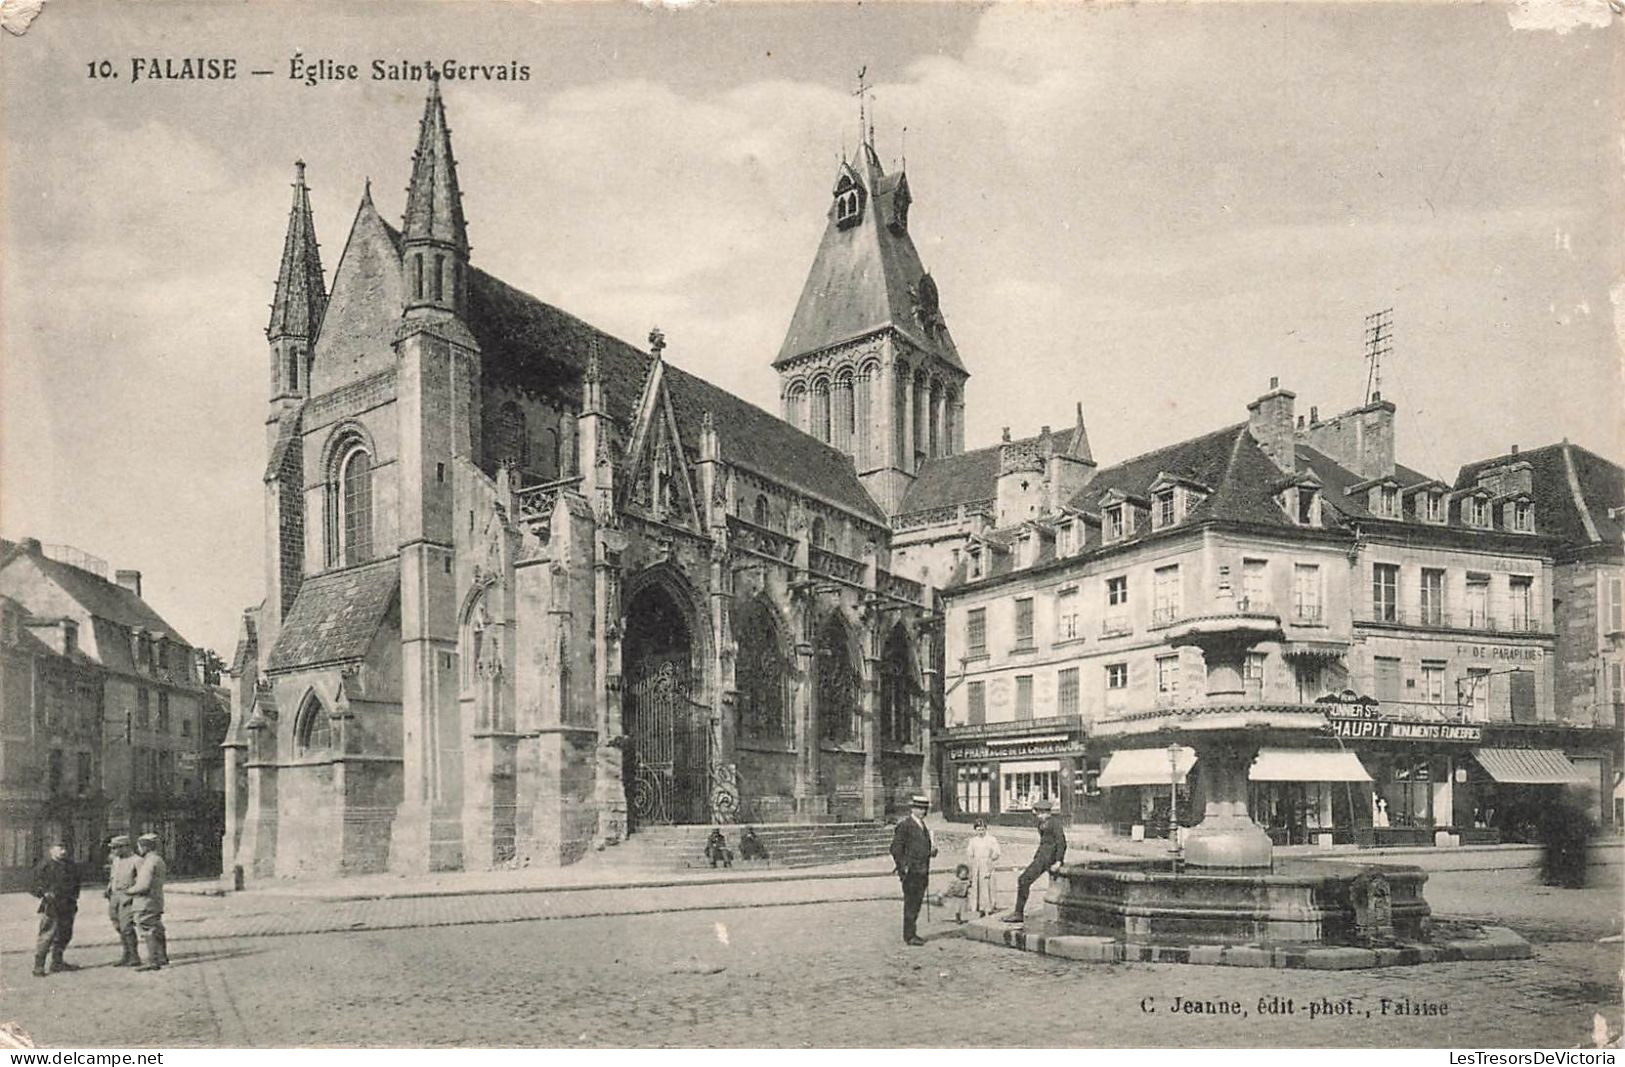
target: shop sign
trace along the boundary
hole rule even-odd
[[[956,746],[951,749],[951,758],[955,760],[993,760],[1017,757],[1044,756],[1057,756],[1072,753],[1081,753],[1081,743],[1073,740],[1061,741],[1052,740],[1001,744],[995,747],[984,744],[975,744],[962,747]]]
[[[1482,727],[1477,725],[1431,722],[1404,721],[1363,716],[1328,715],[1328,724],[1333,735],[1342,739],[1367,740],[1438,741],[1477,744],[1482,742]]]
[[[1539,647],[1521,646],[1456,644],[1455,648],[1456,656],[1469,659],[1508,663],[1532,663],[1541,661],[1543,657],[1543,649]]]

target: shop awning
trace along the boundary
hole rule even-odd
[[[1196,761],[1196,754],[1192,748],[1177,745],[1172,768],[1170,762],[1169,748],[1137,749],[1119,750],[1109,755],[1097,780],[1098,787],[1103,789],[1124,786],[1157,785],[1170,785],[1175,777],[1181,784]]]
[[[1343,750],[1266,749],[1261,749],[1250,768],[1249,777],[1252,781],[1295,782],[1366,782],[1372,779],[1354,753]]]
[[[1473,750],[1473,756],[1484,770],[1496,781],[1505,784],[1583,784],[1588,780],[1585,774],[1560,751],[1541,749],[1500,749],[1482,748]]]

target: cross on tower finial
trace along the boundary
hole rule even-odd
[[[872,146],[874,138],[872,121],[869,116],[867,102],[872,93],[872,88],[866,83],[866,74],[867,68],[865,64],[858,72],[858,89],[852,94],[859,99],[860,109],[860,144],[866,144]]]
[[[648,338],[652,354],[658,359],[666,346],[665,334],[657,325],[651,329]]]

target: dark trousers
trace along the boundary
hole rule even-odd
[[[71,942],[76,915],[76,906],[66,906],[48,902],[41,906],[38,935],[35,948],[35,969],[43,969],[48,958],[55,964],[61,964],[64,951]]]
[[[928,871],[927,872],[905,873],[901,875],[901,881],[903,893],[903,939],[907,941],[917,937],[917,920],[927,889],[929,877]]]
[[[1015,899],[1014,914],[1019,916],[1024,915],[1024,911],[1031,888],[1038,878],[1047,872],[1048,868],[1030,864],[1018,877],[1017,884],[1017,894]]]

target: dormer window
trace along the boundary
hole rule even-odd
[[[1318,526],[1320,506],[1319,493],[1316,488],[1309,486],[1298,486],[1295,493],[1295,520],[1299,525],[1308,526]]]
[[[1394,518],[1399,517],[1399,492],[1397,487],[1392,485],[1382,485],[1376,489],[1377,514]]]
[[[1425,521],[1437,523],[1444,521],[1444,499],[1442,491],[1432,490],[1424,494],[1424,515]]]
[[[1155,526],[1159,529],[1173,525],[1176,521],[1176,489],[1171,486],[1156,493],[1154,503]]]
[[[1477,527],[1485,527],[1489,525],[1489,508],[1487,500],[1481,496],[1470,496],[1463,501],[1463,520],[1466,525]]]
[[[1107,509],[1105,515],[1106,521],[1105,532],[1107,541],[1117,541],[1122,539],[1126,532],[1125,505],[1119,504]]]
[[[857,224],[862,218],[864,203],[864,193],[862,187],[850,178],[846,178],[837,188],[834,209],[837,228],[845,229]]]
[[[1523,500],[1516,500],[1505,505],[1504,518],[1505,525],[1510,529],[1518,532],[1533,533],[1534,529],[1532,506],[1530,502]]]

